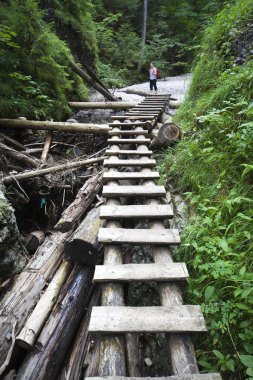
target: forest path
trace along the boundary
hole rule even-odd
[[[158,89],[158,93],[170,93],[172,97],[176,98],[178,100],[183,100],[185,96],[192,78],[192,74],[184,74],[179,76],[167,77],[162,79],[158,79],[157,85]],[[149,82],[145,82],[143,83],[137,84],[120,89],[115,92],[115,95],[121,97],[125,101],[140,101],[144,98],[142,96],[131,94],[127,94],[121,90],[132,89],[145,91],[149,91]]]

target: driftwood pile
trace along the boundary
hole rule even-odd
[[[20,379],[56,379],[60,368],[65,368],[60,378],[75,378],[67,375],[68,371],[81,374],[85,352],[87,348],[87,338],[86,327],[88,322],[91,305],[97,303],[99,295],[92,282],[94,264],[99,260],[99,247],[95,242],[98,229],[100,225],[98,208],[92,209],[84,218],[77,229],[77,224],[94,201],[101,188],[102,172],[89,179],[79,191],[75,200],[64,212],[51,235],[47,237],[37,250],[33,258],[16,280],[13,287],[5,296],[0,305],[0,375],[7,379],[15,378]],[[82,260],[79,262],[75,252],[76,247],[75,241],[82,245]],[[74,339],[78,327],[79,331],[76,339]]]

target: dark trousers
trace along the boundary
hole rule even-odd
[[[157,79],[150,79],[150,90],[152,91],[154,87],[155,91],[157,91],[157,84],[156,86]]]

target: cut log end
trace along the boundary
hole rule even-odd
[[[65,246],[65,255],[70,259],[76,261],[83,266],[85,265],[93,267],[95,267],[95,266],[99,260],[100,257],[97,249],[92,244],[81,239],[76,239],[67,243]]]

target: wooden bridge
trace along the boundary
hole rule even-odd
[[[144,101],[134,107],[123,116],[113,116],[114,122],[109,125],[113,128],[108,132],[111,137],[108,141],[109,147],[105,153],[107,157],[104,161],[104,167],[108,169],[104,174],[104,185],[102,194],[107,204],[101,207],[100,219],[106,219],[106,227],[100,228],[98,240],[105,245],[104,265],[97,265],[95,269],[94,281],[102,284],[102,306],[93,307],[88,332],[102,334],[100,346],[99,363],[99,377],[88,377],[89,380],[100,380],[104,378],[123,379],[138,379],[138,373],[134,364],[138,355],[138,347],[134,344],[136,333],[152,333],[161,332],[166,333],[172,375],[165,379],[195,379],[216,380],[221,379],[220,374],[199,374],[190,333],[206,332],[206,327],[200,306],[184,305],[180,283],[186,280],[188,275],[185,263],[174,263],[170,248],[181,243],[178,230],[164,227],[163,220],[173,218],[173,211],[169,205],[160,203],[159,198],[166,195],[165,187],[156,185],[159,173],[153,169],[156,163],[148,147],[150,142],[149,133],[156,124],[170,98],[163,94],[146,97]],[[125,306],[123,284],[132,281],[157,281],[162,306],[152,307],[133,307]],[[121,245],[126,243],[134,246],[151,244],[154,264],[123,264],[123,250]],[[125,222],[130,220],[136,224],[143,219],[147,220],[148,228],[124,228]],[[132,357],[132,365],[127,368],[126,355]],[[137,205],[136,197],[142,200]]]
[[[123,116],[112,116],[113,122],[109,125],[88,125],[76,123],[62,123],[65,131],[109,134],[108,147],[104,157],[81,161],[78,165],[102,161],[104,166],[102,195],[107,202],[101,207],[99,225],[105,222],[98,235],[99,244],[104,244],[104,264],[96,266],[93,281],[102,287],[101,306],[94,306],[89,320],[91,305],[97,305],[99,291],[92,283],[94,261],[91,268],[86,261],[84,266],[74,260],[62,260],[77,224],[101,189],[101,175],[100,171],[80,189],[74,202],[65,210],[52,235],[48,236],[0,303],[0,374],[6,374],[5,380],[15,378],[19,380],[44,380],[48,379],[67,380],[78,380],[83,378],[84,358],[89,357],[85,375],[88,380],[145,380],[140,370],[138,334],[149,333],[165,333],[170,371],[167,377],[162,377],[157,380],[221,380],[220,374],[200,374],[191,337],[193,333],[204,333],[206,328],[200,305],[183,305],[181,285],[189,276],[185,263],[174,262],[170,247],[180,244],[180,236],[177,229],[168,228],[168,221],[173,218],[173,211],[169,204],[161,204],[161,198],[167,194],[165,188],[156,184],[160,174],[154,169],[156,162],[150,149],[150,137],[170,99],[168,95],[148,96],[140,103],[131,107]],[[160,306],[132,307],[125,305],[124,283],[135,282],[156,282],[160,297]],[[153,263],[145,264],[126,264],[124,258],[124,243],[132,246],[147,245],[151,247]],[[87,254],[78,246],[80,256],[87,258],[92,246],[96,256],[94,240],[97,236],[97,225],[88,213],[77,228],[91,226],[90,235],[85,232]],[[38,126],[38,122],[23,120],[1,120],[0,124],[15,128],[26,127],[59,130],[61,123],[45,122]],[[15,175],[18,180],[48,173],[53,168],[47,168]],[[92,337],[96,337],[94,352],[88,348],[92,343]],[[60,168],[78,167],[76,163],[68,163]],[[14,178],[7,176],[2,180],[7,184]],[[142,221],[145,228],[139,227]],[[24,350],[29,350],[25,355]]]

